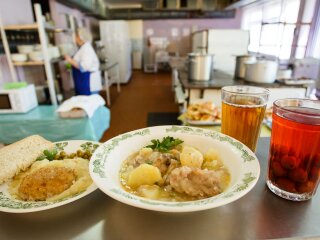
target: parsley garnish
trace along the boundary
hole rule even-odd
[[[168,137],[164,137],[160,143],[160,141],[159,139],[155,139],[151,140],[152,144],[145,147],[152,148],[153,150],[157,150],[160,152],[167,152],[173,148],[174,147],[184,142],[182,140],[173,138],[174,137],[166,136]]]
[[[148,160],[144,162],[147,164],[152,165],[154,163],[152,162],[154,161]]]
[[[44,159],[48,159],[50,161],[54,160],[54,159],[58,152],[56,148],[54,148],[54,149],[50,151],[51,150],[44,150],[42,155],[37,158],[37,161],[44,160]]]

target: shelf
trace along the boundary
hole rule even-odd
[[[58,104],[57,99],[56,88],[54,80],[55,79],[53,67],[53,64],[63,60],[62,57],[54,59],[49,60],[48,45],[48,38],[47,36],[48,32],[56,33],[65,32],[70,32],[70,30],[56,27],[51,25],[44,21],[40,3],[36,3],[38,4],[34,4],[34,11],[36,22],[29,24],[24,24],[10,25],[4,26],[0,23],[0,29],[2,37],[2,40],[8,63],[10,70],[11,75],[13,82],[18,82],[18,75],[15,68],[16,66],[26,67],[39,66],[44,67],[45,77],[47,79],[50,97],[51,102],[54,106]],[[43,54],[44,60],[36,61],[17,62],[13,62],[11,56],[10,45],[6,36],[6,30],[17,31],[33,31],[38,33],[41,46],[41,50],[43,50]]]
[[[60,58],[53,58],[49,61],[52,63],[56,63],[62,61],[64,61],[64,58],[62,57],[58,57]]]
[[[13,62],[13,65],[16,66],[39,66],[44,65],[44,61],[27,61],[25,62]],[[61,57],[57,58],[54,58],[49,61],[52,63],[54,63],[59,62],[65,60]]]
[[[38,25],[35,23],[31,24],[17,25],[10,25],[4,26],[4,29],[7,30],[36,30],[38,29]]]
[[[57,32],[55,33],[64,32],[73,32],[71,29],[61,28],[53,26],[46,24],[44,25],[46,30],[48,31]]]
[[[42,65],[45,63],[42,61],[28,61],[24,62],[13,62],[13,65],[16,66],[37,66]]]
[[[18,31],[27,30],[32,30],[37,31],[38,29],[38,24],[36,23],[32,23],[34,24],[15,25],[10,25],[4,26],[4,29],[7,30],[14,30]],[[70,29],[61,28],[53,26],[46,24],[44,24],[45,28],[46,31],[50,31],[58,33],[63,32],[72,32],[72,30]]]

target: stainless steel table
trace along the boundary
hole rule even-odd
[[[279,198],[268,190],[265,183],[269,142],[269,138],[260,138],[257,154],[261,164],[261,176],[257,184],[252,191],[242,198],[225,206],[200,212],[179,214],[154,212],[127,206],[108,197],[98,190],[86,197],[73,203],[46,211],[27,214],[16,214],[0,213],[0,239],[6,240],[11,239],[60,239],[132,239],[137,240],[146,239],[150,240],[157,239],[181,239],[185,240],[194,239],[200,240],[205,239],[259,239],[272,238],[311,237],[320,236],[320,192],[312,200],[305,202],[292,202]]]
[[[111,105],[110,92],[110,87],[116,80],[117,86],[117,90],[119,94],[121,90],[120,85],[120,70],[119,63],[117,62],[106,62],[108,63],[104,63],[100,64],[100,69],[103,73],[105,84],[104,82],[104,86],[106,90],[106,93],[107,103],[109,107]],[[109,71],[113,71],[113,74],[110,74]]]

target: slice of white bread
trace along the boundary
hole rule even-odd
[[[1,184],[8,180],[12,178],[21,171],[26,170],[46,149],[50,150],[54,148],[54,144],[51,142],[38,135],[33,135],[19,141],[4,147],[0,149],[0,184]]]

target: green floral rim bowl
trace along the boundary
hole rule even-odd
[[[230,203],[242,197],[246,194],[254,187],[258,180],[260,173],[260,167],[258,159],[250,149],[240,142],[226,135],[213,131],[200,128],[183,126],[157,126],[137,130],[122,134],[109,140],[100,146],[94,153],[91,159],[89,167],[90,174],[95,184],[105,193],[111,197],[123,203],[133,206],[145,209],[164,212],[186,212],[199,211],[217,207]],[[119,173],[122,162],[130,155],[150,143],[151,139],[161,139],[166,136],[170,136],[182,139],[185,144],[198,148],[201,152],[205,152],[210,148],[214,148],[218,151],[223,162],[230,172],[231,180],[229,187],[221,194],[208,198],[194,201],[178,202],[171,202],[152,200],[137,196],[127,192],[122,188],[120,181]]]

